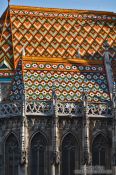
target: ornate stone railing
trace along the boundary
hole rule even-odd
[[[88,103],[87,108],[87,115],[90,117],[111,117],[112,115],[112,104],[110,103]]]
[[[82,102],[57,102],[56,107],[56,111],[58,116],[62,116],[77,117],[82,117],[84,114],[84,107]],[[52,101],[27,101],[26,104],[26,115],[36,115],[45,116],[49,116],[53,115],[54,112],[53,105]],[[86,108],[86,114],[90,117],[111,117],[112,115],[112,105],[109,103],[88,103],[87,107]]]
[[[52,101],[26,101],[24,107],[22,102],[16,101],[18,102],[10,103],[0,103],[0,118],[16,116],[21,116],[24,109],[25,115],[45,116],[53,116],[54,114],[54,110],[55,110],[57,115],[60,116],[78,117],[82,117],[85,115],[84,112],[88,115],[88,117],[112,117],[112,107],[111,103],[88,103],[87,107],[85,109],[87,110],[85,111],[84,111],[84,107],[82,102],[57,102],[56,104],[56,108],[54,108],[53,103]]]
[[[18,102],[10,103],[12,102],[8,103],[10,102],[6,103],[5,102],[3,103],[4,102],[0,103],[0,118],[11,117],[15,116],[19,116],[22,115],[22,111],[21,113],[22,109],[22,106],[20,102]]]
[[[25,109],[26,115],[36,115],[45,116],[49,116],[53,115],[53,103],[50,101],[26,101],[26,104]]]
[[[56,107],[58,116],[62,116],[77,117],[82,117],[83,115],[84,110],[83,109],[83,103],[82,102],[76,103],[78,102],[58,102]]]
[[[30,101],[26,102],[26,115],[38,115],[42,116],[43,115],[50,116],[54,114],[54,110],[52,101]],[[56,112],[58,116],[79,116],[81,117],[83,113],[83,107],[82,103],[78,103],[64,102],[57,102],[56,107]]]

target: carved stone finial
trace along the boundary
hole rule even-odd
[[[53,81],[52,92],[53,104],[54,106],[56,104],[57,96],[55,91],[56,87],[55,89],[55,83]]]
[[[23,166],[26,164],[26,151],[22,151],[21,156],[21,158],[20,165]]]
[[[23,45],[22,50],[22,56],[25,56],[26,55],[25,50],[25,49],[28,44],[27,42]]]
[[[116,106],[116,83],[114,83],[113,92],[113,105],[115,109]]]
[[[10,6],[10,0],[8,0],[8,6]]]
[[[78,49],[76,55],[77,58],[81,58],[80,50],[80,46],[78,46]]]
[[[51,159],[51,164],[59,165],[60,163],[60,157],[59,152],[52,152]]]
[[[84,90],[82,96],[82,98],[83,104],[84,102],[84,107],[86,107],[87,101],[87,94]]]
[[[103,46],[106,52],[107,50],[108,52],[109,47],[109,44],[107,40],[103,43]]]
[[[84,150],[82,161],[82,165],[88,165],[89,164],[88,159],[88,155],[87,150]]]
[[[25,46],[23,46],[22,51],[22,56],[25,56]]]

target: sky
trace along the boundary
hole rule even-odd
[[[116,12],[116,0],[10,0],[10,4],[13,5],[21,5],[32,6],[43,7],[60,8],[77,9],[89,10],[93,10],[108,11]],[[5,10],[8,4],[8,0],[0,0],[0,17]]]

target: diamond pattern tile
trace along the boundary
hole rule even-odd
[[[76,57],[78,47],[80,47],[80,53],[82,58],[87,59],[93,59],[98,60],[96,59],[103,60],[103,44],[106,39],[109,43],[112,50],[110,54],[111,59],[116,59],[116,54],[114,48],[114,42],[116,38],[115,21],[113,17],[108,17],[104,15],[98,16],[89,14],[85,14],[79,15],[77,10],[76,14],[72,11],[66,13],[61,10],[60,14],[56,11],[52,11],[47,12],[46,10],[39,11],[35,10],[30,11],[29,9],[13,9],[12,7],[11,12],[12,31],[13,35],[13,40],[16,42],[13,42],[15,55],[15,61],[19,59],[22,47],[26,44],[25,50],[27,56],[60,57],[67,58],[72,58]]]
[[[58,100],[63,101],[75,101],[82,100],[82,95],[83,91],[86,91],[88,95],[88,100],[96,102],[110,100],[107,82],[107,79],[104,71],[104,67],[101,65],[88,66],[76,65],[71,64],[67,63],[61,64],[63,63],[47,63],[39,62],[41,63],[30,62],[26,61],[28,62],[24,62],[24,85],[26,94],[26,98],[29,100],[51,100],[52,98],[52,87],[54,82],[56,89],[56,93]]]

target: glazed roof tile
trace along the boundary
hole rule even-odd
[[[76,57],[79,48],[81,57],[82,58],[99,60],[103,60],[103,44],[105,40],[108,40],[110,47],[110,59],[116,59],[115,45],[116,35],[116,27],[115,23],[116,15],[115,13],[105,12],[99,12],[83,10],[67,10],[55,9],[39,8],[16,6],[10,6],[10,12],[9,17],[10,19],[11,29],[10,33],[12,33],[12,40],[10,39],[9,43],[11,42],[13,45],[14,62],[15,67],[20,57],[22,51],[22,47],[26,46],[25,47],[26,55],[29,56],[57,57],[72,58]],[[4,34],[8,36],[8,32]],[[2,47],[6,49],[5,45]]]
[[[9,92],[9,96],[8,96],[7,100],[14,101],[21,100],[23,99],[24,91],[23,75],[22,70],[22,60],[19,60],[17,67],[14,73],[14,76],[11,83],[11,88]]]
[[[10,13],[8,9],[6,11],[1,18],[1,22],[0,23],[1,23],[0,38],[0,63],[4,61],[5,61],[9,64],[12,69],[14,68],[13,49],[12,34],[11,28]]]
[[[107,81],[107,79],[104,67],[103,61],[94,61],[75,59],[77,60],[71,59],[67,60],[63,58],[54,58],[32,57],[23,57],[23,78],[26,97],[27,100],[51,100],[52,98],[52,92],[53,84],[55,85],[56,91],[57,99],[61,101],[77,101],[82,100],[82,95],[85,91],[86,92],[88,97],[88,101],[96,102],[105,101],[109,101],[110,99]]]
[[[0,33],[1,38],[0,63],[5,59],[11,66],[11,67],[16,69],[15,76],[13,82],[13,87],[11,91],[10,100],[19,99],[22,93],[23,89],[25,89],[27,99],[34,99],[32,100],[41,99],[51,99],[53,82],[56,81],[56,92],[59,100],[66,100],[70,101],[75,100],[82,99],[82,93],[84,88],[88,93],[88,97],[90,101],[101,101],[110,100],[106,74],[103,61],[104,57],[104,51],[103,44],[107,39],[110,47],[109,52],[112,63],[116,62],[115,42],[116,40],[116,14],[111,12],[102,12],[82,10],[67,10],[59,9],[37,8],[33,7],[11,6],[10,7],[1,18],[1,24],[3,23]],[[26,57],[22,59],[24,60],[23,67],[19,67],[18,63],[22,54],[22,48],[24,48]],[[112,66],[114,74],[114,80],[116,76],[115,63]],[[19,84],[21,84],[21,90],[20,92]],[[77,57],[80,57],[77,62]],[[18,77],[20,81],[17,80]]]

